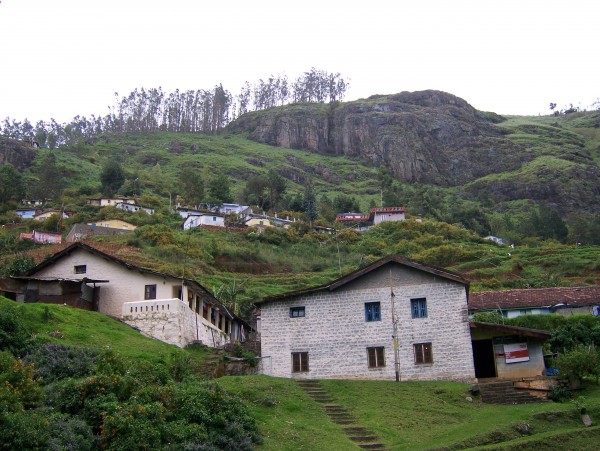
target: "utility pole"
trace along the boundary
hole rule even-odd
[[[400,363],[399,358],[398,335],[398,317],[396,313],[395,300],[395,295],[393,291],[392,280],[392,270],[390,269],[389,275],[390,295],[392,314],[393,336],[392,334],[393,342],[394,353],[395,373],[395,378],[396,382],[400,382]]]

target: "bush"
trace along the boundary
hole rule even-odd
[[[48,442],[50,437],[50,424],[45,411],[21,411],[12,413],[8,413],[0,416],[0,442],[2,449],[13,450],[47,449]]]
[[[0,352],[0,403],[2,410],[9,410],[26,409],[36,407],[42,398],[42,391],[40,386],[34,379],[34,370],[33,365],[26,365],[19,359],[15,359],[9,352]],[[17,406],[5,405],[9,402],[14,402],[18,402]]]
[[[559,378],[566,379],[573,383],[573,382],[586,377],[594,377],[597,383],[600,376],[600,357],[595,346],[591,345],[587,346],[580,343],[572,349],[559,355],[555,360],[556,366],[559,370]]]
[[[4,305],[0,310],[0,351],[5,350],[9,351],[15,355],[21,355],[27,347],[29,343],[29,334],[25,328],[22,317],[16,306]]]
[[[551,389],[548,395],[549,399],[555,402],[561,402],[559,403],[565,402],[571,399],[572,395],[571,390],[564,386],[560,385],[554,385]]]
[[[52,423],[50,428],[51,432],[51,436],[48,440],[48,449],[52,451],[74,450],[85,451],[94,449],[95,438],[91,429],[87,423],[78,417],[57,417]]]
[[[24,361],[35,365],[36,373],[42,380],[42,384],[47,384],[60,379],[69,378],[81,378],[89,375],[94,371],[97,352],[89,349],[79,348],[58,344],[46,344],[36,348],[25,357]]]

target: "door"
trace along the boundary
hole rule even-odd
[[[473,355],[475,371],[475,376],[478,378],[490,378],[497,377],[495,358],[492,339],[486,339],[484,340],[480,340],[472,341]]]

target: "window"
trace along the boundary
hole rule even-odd
[[[156,285],[145,285],[145,292],[144,299],[147,300],[156,299]]]
[[[418,298],[416,299],[411,299],[411,304],[412,318],[427,318],[427,307],[426,298]]]
[[[433,363],[432,354],[432,343],[420,343],[414,345],[415,361],[416,364],[424,364]]]
[[[75,274],[85,274],[87,270],[87,269],[86,265],[76,265],[75,267],[74,265],[74,270]]]
[[[370,302],[365,304],[365,321],[369,322],[374,321],[380,321],[381,317],[380,302]]]
[[[385,367],[385,347],[367,347],[368,363],[368,368],[376,368]]]
[[[309,367],[308,352],[293,352],[292,355],[292,373],[304,372],[309,372]]]
[[[290,310],[290,318],[306,317],[305,316],[305,307],[303,306],[301,307],[291,307]]]

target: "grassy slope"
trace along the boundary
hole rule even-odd
[[[389,449],[405,450],[482,448],[489,449],[495,442],[510,447],[515,440],[522,447],[523,435],[515,427],[520,424],[530,424],[532,435],[526,438],[527,442],[556,446],[563,441],[563,434],[578,445],[575,449],[592,449],[584,447],[596,443],[600,437],[600,428],[585,430],[585,434],[579,434],[584,428],[572,403],[559,404],[547,403],[516,405],[493,405],[467,401],[469,385],[450,382],[415,382],[327,380],[321,382],[337,403],[349,410],[360,424],[376,434]],[[312,400],[291,380],[254,376],[250,377],[224,377],[217,382],[247,400],[264,432],[265,442],[261,449],[269,450],[320,449],[342,450],[354,448],[341,433],[343,427],[332,424],[325,415],[322,406]],[[583,393],[588,411],[593,418],[600,415],[600,387],[591,384]]]
[[[42,339],[48,342],[102,349],[106,347],[126,357],[151,361],[158,360],[167,360],[172,353],[181,351],[176,346],[167,344],[158,340],[144,336],[129,326],[100,313],[81,310],[66,306],[43,304],[18,304],[0,296],[0,309],[11,308],[17,308],[22,316],[27,330],[35,337]],[[188,351],[192,356],[196,365],[200,365],[209,351],[195,349]]]

